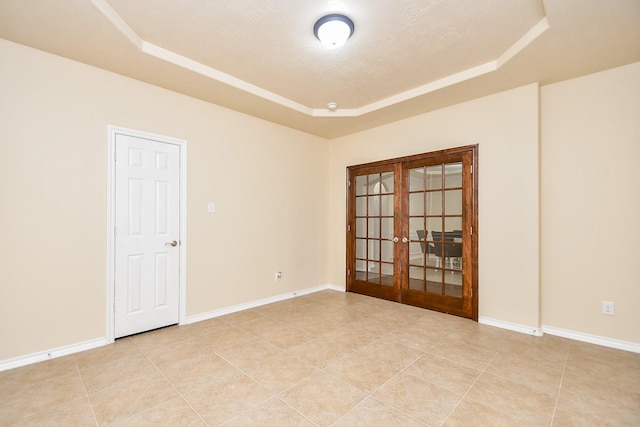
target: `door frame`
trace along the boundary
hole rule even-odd
[[[346,292],[350,292],[351,269],[350,260],[354,259],[353,249],[350,244],[351,234],[351,226],[350,222],[351,214],[350,210],[355,208],[351,206],[350,188],[349,186],[352,179],[351,171],[360,168],[367,168],[401,164],[423,159],[427,157],[442,157],[470,152],[472,157],[471,182],[471,193],[472,212],[470,213],[471,237],[469,244],[469,249],[472,263],[471,268],[472,273],[471,282],[471,320],[478,321],[478,305],[479,301],[478,282],[479,275],[478,246],[479,235],[478,218],[479,211],[478,200],[479,181],[478,176],[478,144],[470,145],[451,148],[396,158],[388,159],[362,164],[347,166],[346,171],[346,234],[346,261],[345,276]],[[402,289],[397,289],[400,295],[396,301],[402,303]],[[396,205],[403,203],[403,200],[393,200]],[[394,258],[397,255],[394,250]]]
[[[108,125],[107,163],[107,255],[106,284],[106,344],[115,342],[115,320],[114,309],[115,297],[115,217],[115,144],[117,135],[123,135],[150,140],[162,143],[177,145],[180,150],[180,160],[179,189],[180,193],[179,208],[179,228],[180,236],[179,255],[179,300],[178,304],[179,324],[186,324],[186,265],[187,245],[186,222],[187,206],[186,202],[187,188],[187,141],[180,139],[122,127],[112,125]]]

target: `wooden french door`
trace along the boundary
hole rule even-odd
[[[348,167],[347,290],[368,295],[448,313],[477,320],[477,146],[469,146],[420,155]]]

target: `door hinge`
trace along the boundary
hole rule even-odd
[[[351,186],[351,182],[349,179],[347,182],[347,186],[350,187]]]
[[[473,235],[473,227],[470,227],[470,234]]]
[[[116,304],[114,301],[113,306],[113,312],[116,313]]]
[[[474,168],[472,163],[470,166],[470,173],[473,174],[473,170]]]
[[[351,229],[351,225],[349,224],[347,228],[347,232],[348,230],[350,233]]]
[[[117,151],[114,151],[114,155],[113,159],[114,157],[114,162],[117,161]]]
[[[349,277],[350,275],[350,269],[348,269],[347,274]]]

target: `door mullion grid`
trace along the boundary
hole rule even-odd
[[[423,165],[423,179],[422,177],[423,183],[422,187],[423,197],[423,216],[422,220],[423,224],[422,228],[424,231],[424,240],[423,261],[423,292],[427,292],[428,263],[429,259],[428,229],[427,224],[428,202],[427,191],[428,180],[427,167]]]
[[[435,243],[440,246],[440,271],[439,269],[440,277],[440,282],[441,288],[440,295],[444,295],[444,271],[445,263],[444,250],[445,250],[443,242],[444,238],[445,223],[444,219],[445,205],[445,184],[444,167],[444,163],[440,165],[440,173],[441,183],[440,187],[441,199],[440,203],[441,207],[440,214],[440,220],[441,224],[440,231],[440,241]]]

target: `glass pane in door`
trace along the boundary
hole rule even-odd
[[[420,290],[427,293],[462,298],[462,208],[463,204],[462,181],[462,164],[458,162],[440,164],[409,169],[409,234],[410,238],[409,255],[409,289]]]
[[[394,248],[393,243],[394,221],[394,175],[391,171],[357,176],[355,181],[356,207],[355,229],[356,241],[356,280],[364,281],[375,284],[386,286],[393,286],[394,280]]]

